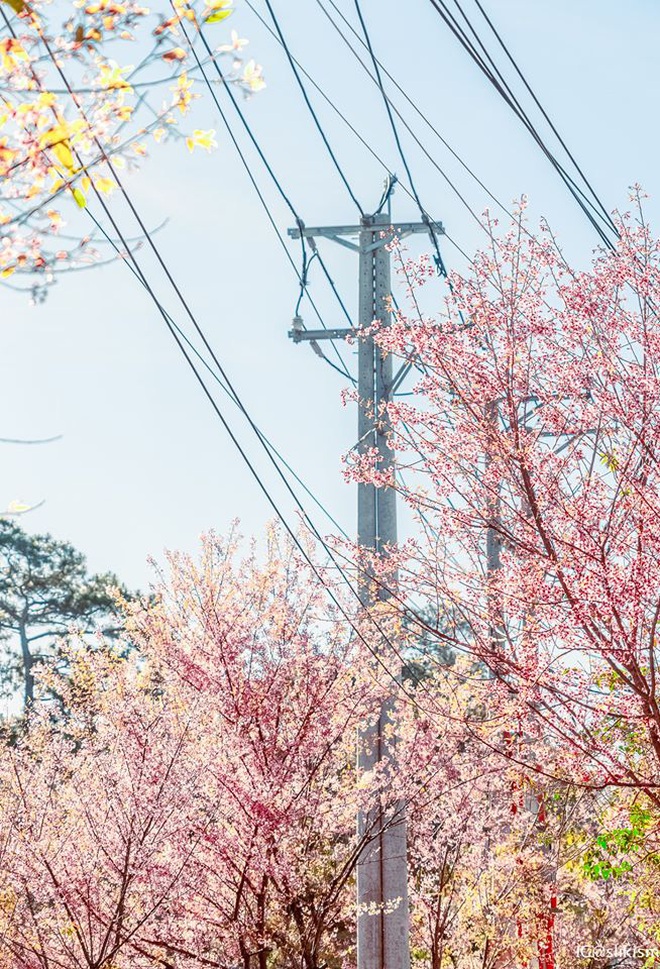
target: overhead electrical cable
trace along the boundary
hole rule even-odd
[[[607,210],[567,144],[545,109],[521,70],[503,39],[479,0],[474,0],[477,7],[490,28],[503,51],[553,133],[591,194],[594,200],[602,212],[603,216],[614,232],[618,235],[618,230],[610,214]]]
[[[381,200],[379,211],[388,200],[395,185],[398,181],[397,177],[383,160],[360,134],[337,107],[334,103],[288,49],[286,54],[294,60],[298,68],[306,77],[352,132],[370,152],[374,158],[378,161],[388,174],[388,187]],[[322,259],[313,238],[310,243],[315,255],[319,256],[320,264],[323,271],[336,294],[350,327],[354,327],[351,318],[330,276],[325,263]],[[262,25],[279,44],[284,47],[286,43],[282,34],[277,34],[250,1],[246,0],[247,4]],[[468,255],[445,231],[445,235],[469,263],[473,262]],[[404,371],[397,375],[396,382],[397,389],[400,385],[413,364],[408,364],[404,367]],[[411,199],[415,200],[415,194],[404,184],[402,186]],[[369,75],[371,79],[375,80],[357,54],[359,61]],[[476,214],[472,213],[479,225],[484,228]]]
[[[304,223],[265,154],[214,55],[199,25],[199,35],[220,80],[231,101],[250,140],[279,194],[291,213],[296,224],[301,230],[301,243],[303,266],[302,273],[294,266],[301,288],[301,293],[305,292],[323,329],[328,329],[307,289],[305,269],[307,264],[306,242],[302,231]],[[272,226],[279,238],[282,246],[286,249],[286,245],[262,195],[259,191],[251,169],[241,149],[194,46],[183,24],[181,28],[208,90],[235,147],[242,163],[267,212]],[[355,380],[351,375],[335,342],[331,341],[332,347],[340,362],[341,367],[340,372],[355,386]],[[336,286],[325,271],[333,292],[344,312],[345,307]],[[317,253],[317,257],[320,265],[325,268],[321,254]],[[324,360],[334,367],[324,354]]]
[[[171,326],[192,353],[222,390],[236,406],[240,407],[239,402],[231,388],[224,382],[222,378],[212,367],[172,317],[157,299],[140,271],[130,261],[123,259],[128,269],[151,297],[162,315],[167,317]],[[327,508],[310,489],[264,432],[255,423],[255,430],[259,437],[297,482],[312,501],[316,504],[319,509],[348,541],[349,536]],[[107,243],[114,249],[118,257],[122,258],[122,253],[116,242],[107,232],[91,211],[87,210],[87,214],[97,227]],[[47,440],[56,440],[59,438],[52,438]],[[39,441],[30,443],[45,443]]]
[[[299,73],[294,60],[290,53],[277,18],[270,0],[264,0],[287,57],[289,64],[303,96],[305,102],[333,163],[350,197],[357,208],[360,216],[364,217],[365,213],[354,192],[342,168],[337,159],[334,151],[315,111]]]
[[[383,660],[379,653],[364,636],[347,613],[307,552],[229,424],[197,369],[179,334],[179,329],[170,324],[169,315],[164,310],[147,281],[134,256],[132,260],[148,291],[166,323],[171,334],[184,358],[229,437],[262,493],[294,544],[336,607],[360,640],[372,654],[385,673],[403,692],[407,692]],[[265,439],[248,413],[215,356],[214,360],[225,381],[224,389],[228,391],[267,453],[270,460],[308,526],[328,555],[338,573],[360,604],[364,605],[353,583],[335,557],[333,551],[323,538],[286,478],[266,443]],[[377,627],[380,634],[396,652],[396,648],[374,618],[370,615],[370,621]],[[110,219],[114,229],[123,245],[122,233],[105,205],[104,210]],[[408,694],[411,700],[418,702],[412,694]],[[100,198],[101,204],[105,201]]]
[[[591,198],[561,164],[553,153],[548,154],[549,150],[544,144],[538,131],[494,59],[461,6],[459,0],[454,0],[456,6],[468,29],[496,77],[510,100],[516,112],[563,179],[567,182],[567,186],[572,192],[577,191],[581,198],[595,214],[598,218],[603,220],[608,228],[616,234],[616,228],[610,216],[604,208],[595,193],[573,160],[573,164],[591,194]],[[564,148],[572,161],[572,156],[561,141]],[[551,124],[551,128],[555,134],[557,132]]]
[[[446,140],[387,68],[378,60],[379,69],[384,73],[415,112],[423,121],[470,176],[506,214],[512,217],[510,210],[491,191],[465,162]],[[462,35],[464,44],[472,56],[476,57],[479,66],[513,109],[520,118],[515,103],[511,103],[512,94],[508,96],[490,70],[463,32]],[[358,61],[370,75],[375,82],[376,80],[357,53],[346,35],[324,5],[323,0],[315,0],[318,6],[341,37]],[[393,103],[389,100],[392,108],[418,145],[445,178],[446,176],[429,153]],[[351,32],[362,46],[367,47],[365,40],[361,37],[334,0],[327,0],[337,15]],[[608,226],[614,225],[594,191],[594,198],[600,211],[596,215],[606,221]],[[580,188],[573,182],[571,193],[575,196],[576,191],[583,199],[576,199],[582,208],[585,200],[593,207]],[[559,166],[558,170],[564,181],[570,178],[548,150],[547,154],[553,166]],[[586,185],[590,187],[590,185],[572,156],[566,149]],[[459,40],[462,36],[454,20],[454,24]],[[530,131],[534,127],[528,119],[526,125]],[[459,195],[467,208],[471,210],[465,199]],[[606,245],[611,246],[610,239],[605,239]],[[597,230],[602,239],[600,227],[594,226]],[[534,137],[542,141],[537,131]],[[456,192],[456,188],[450,182],[450,186]],[[593,217],[586,213],[591,222]],[[519,106],[520,112],[524,113]],[[606,215],[601,215],[602,211]]]
[[[476,175],[456,152],[383,64],[378,60],[380,69],[389,79],[418,115],[465,170],[488,195],[509,217],[513,218],[512,213],[488,188]],[[585,210],[585,214],[596,230],[607,248],[612,248],[612,241],[603,231],[600,225],[594,222],[594,214],[607,222],[607,227],[614,224],[570,152],[566,149],[581,176],[594,195],[595,203],[600,211],[595,213],[594,206],[573,180],[573,186],[566,180],[570,178],[560,165],[557,170],[583,211],[586,199],[594,213]],[[371,77],[376,80],[357,53],[347,37],[324,5],[323,0],[316,0],[317,4],[359,62]],[[390,99],[394,111],[422,150],[447,181],[446,176]],[[328,0],[334,11],[364,48],[368,48],[366,43],[338,6],[334,0]],[[453,185],[449,183],[452,188],[459,196],[478,223],[484,228],[483,224],[474,214],[470,207]],[[488,75],[491,81],[490,72],[481,57],[479,65]],[[554,167],[559,164],[549,151],[548,156]],[[455,241],[445,232],[449,241],[456,245]],[[613,234],[618,236],[618,231],[614,225]],[[506,92],[500,92],[507,101]],[[517,112],[514,105],[510,105]],[[533,128],[530,121],[529,126]]]
[[[379,68],[419,117],[470,177],[507,216],[512,217],[510,210],[488,187],[476,174],[433,124],[379,58],[375,58]],[[428,150],[389,96],[385,93],[392,110],[428,159],[447,183],[477,223],[483,228],[483,223],[453,182],[449,178],[432,154]],[[324,5],[323,0],[315,1],[333,28],[375,85],[379,87],[377,79],[351,43],[349,39]],[[359,34],[334,1],[327,0],[360,44],[368,51],[366,41]],[[250,2],[246,0],[251,9],[254,9]],[[412,192],[409,193],[414,200]]]
[[[388,677],[422,709],[418,701],[389,669],[380,654],[364,636],[343,607],[300,541],[235,434],[197,369],[183,342],[145,277],[134,253],[127,250],[127,254],[162,316],[170,333],[228,435],[269,504],[283,525],[295,546],[325,590],[327,595]],[[337,561],[333,552],[320,534],[259,432],[208,342],[175,280],[150,236],[143,221],[110,160],[106,158],[106,163],[116,181],[118,187],[158,262],[199,335],[243,414],[308,525],[325,550],[337,571],[359,603],[364,606],[362,599],[351,580]],[[95,196],[109,220],[116,235],[126,250],[125,238],[100,192],[92,185]],[[41,37],[81,116],[88,122],[59,63],[54,56],[46,39]],[[403,657],[372,614],[367,612],[370,622],[403,662]]]
[[[384,88],[377,60],[375,56],[370,37],[362,12],[359,0],[354,0],[356,10],[364,35],[365,40],[372,62],[378,86],[382,95],[385,107],[399,155],[404,166],[408,180],[423,221],[426,225],[435,251],[435,259],[437,270],[442,276],[446,277],[447,273],[441,253],[435,229],[433,223],[421,202],[406,155],[403,148],[389,100]]]
[[[486,52],[483,56],[448,8],[444,0],[430,0],[432,6],[491,84],[522,123],[556,171],[606,247],[611,249],[615,246],[607,232],[614,232],[608,221],[603,217],[600,204],[594,203],[559,161],[547,145],[508,84],[479,39],[477,44]],[[476,33],[470,24],[469,29],[471,33]],[[466,19],[459,5],[462,16]]]
[[[395,173],[334,102],[304,67],[299,60],[293,57],[298,68],[329,106],[384,170],[391,179],[396,179]],[[483,229],[483,223],[457,188],[448,178],[432,156],[416,136],[396,107],[392,105],[396,114],[430,161],[445,179],[479,226]],[[255,7],[250,0],[245,0],[246,4],[263,26],[278,43],[282,45],[280,38]],[[445,228],[444,236],[468,262],[472,260]],[[376,82],[369,69],[359,57],[344,36],[344,40],[372,81]],[[404,192],[415,202],[415,197],[408,185],[397,179]],[[493,199],[507,214],[511,215],[503,204],[492,193],[488,193]],[[324,263],[320,260],[321,267],[328,278],[330,278]],[[486,186],[481,186],[487,191]]]
[[[210,82],[202,64],[184,28],[182,28],[190,49],[236,151],[280,244],[299,281],[300,291],[295,313],[297,317],[304,295],[308,299],[322,328],[328,329],[314,300],[308,292],[308,271],[310,262],[308,258],[305,240],[301,234],[301,249],[302,267],[299,271],[290,253],[268,204],[258,184],[224,111]],[[331,342],[340,364],[339,368],[324,355],[325,362],[355,385],[355,380],[352,376],[335,342]],[[286,195],[281,193],[283,198],[291,211],[298,225],[303,224]],[[343,307],[339,293],[335,290],[335,295]]]

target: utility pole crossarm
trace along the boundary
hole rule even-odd
[[[294,319],[294,325],[287,335],[296,343],[307,341],[332,340],[343,339],[350,337],[356,337],[359,333],[359,329],[355,328],[347,328],[311,330],[304,330],[295,325]]]
[[[399,223],[390,225],[385,221],[381,223],[372,221],[377,217],[365,217],[364,224],[356,225],[343,225],[324,227],[310,227],[300,226],[288,229],[289,238],[296,239],[304,238],[312,240],[317,237],[324,237],[356,252],[371,251],[388,244],[395,238],[402,239],[413,234],[423,234],[432,232],[436,235],[444,235],[444,227],[441,223],[432,221]],[[373,225],[377,226],[382,234],[379,238],[373,239],[368,243],[357,244],[344,237],[357,237],[361,238],[360,234],[367,228]]]

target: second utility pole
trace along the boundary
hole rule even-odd
[[[290,237],[310,239],[314,247],[314,237],[326,237],[359,253],[359,325],[358,329],[302,330],[302,321],[296,319],[290,335],[295,342],[357,337],[358,354],[358,453],[376,449],[379,470],[394,473],[394,458],[385,410],[401,375],[393,376],[392,356],[382,350],[368,330],[376,320],[385,328],[391,320],[390,242],[413,233],[429,233],[428,223],[398,223],[393,230],[389,215],[377,214],[363,217],[360,225],[312,228],[300,227],[288,230]],[[404,805],[396,804],[385,809],[380,804],[358,818],[358,837],[363,846],[357,866],[357,969],[410,969],[406,814]],[[361,547],[382,556],[397,543],[396,489],[361,482],[358,486],[358,542]],[[392,713],[395,692],[382,706],[379,717],[361,732],[358,745],[358,771],[360,775],[373,770],[385,759],[395,766],[395,735]],[[396,583],[396,572],[388,576],[387,582],[377,585],[367,573],[360,572],[359,599],[366,608],[376,599],[385,600]],[[385,800],[386,791],[382,791],[378,800]],[[435,231],[442,233],[442,226],[435,224]],[[357,236],[357,243],[348,240]]]

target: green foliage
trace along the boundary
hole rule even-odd
[[[13,522],[0,521],[0,635],[6,642],[7,661],[2,672],[2,682],[6,694],[11,695],[22,682],[25,702],[30,703],[34,696],[34,679],[33,666],[40,661],[51,661],[57,657],[57,640],[72,629],[83,635],[100,631],[112,635],[118,628],[118,595],[127,595],[116,576],[112,573],[89,575],[85,557],[69,543],[60,541],[49,535],[30,535]]]
[[[434,670],[453,666],[456,658],[455,650],[447,643],[457,635],[458,621],[450,611],[444,612],[429,607],[413,612],[415,619],[408,615],[404,616],[403,627],[408,636],[407,660],[404,669],[404,679],[416,685],[432,674]]]
[[[633,804],[630,813],[630,826],[611,830],[598,835],[583,860],[583,872],[591,880],[608,880],[620,877],[633,870],[633,863],[630,857],[639,853],[645,846],[647,832],[652,822],[651,812]]]

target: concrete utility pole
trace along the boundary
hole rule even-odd
[[[393,358],[381,350],[372,337],[360,335],[377,320],[384,326],[390,325],[390,241],[415,233],[429,233],[428,223],[391,223],[390,215],[377,214],[363,217],[360,225],[289,229],[289,235],[293,238],[328,238],[359,253],[359,325],[357,329],[303,330],[299,320],[295,320],[290,336],[295,342],[340,339],[350,335],[358,337],[358,449],[361,454],[374,447],[382,458],[378,466],[385,471],[394,468],[394,459],[383,409],[392,398],[394,390],[407,371],[406,365],[393,377]],[[409,969],[407,841],[405,805],[399,804],[386,811],[376,808],[358,818],[358,834],[365,844],[357,864],[357,941],[358,969]],[[397,542],[396,490],[359,483],[357,532],[360,547],[382,553]],[[358,741],[358,772],[371,771],[381,760],[393,756],[395,743],[391,716],[394,696],[382,706],[378,720],[365,728]],[[359,595],[363,604],[388,598],[389,590],[380,585],[376,592],[369,576],[362,574],[359,583]],[[395,586],[397,574],[392,574],[387,584]],[[442,225],[434,224],[436,233],[443,233]],[[387,656],[388,666],[392,667],[392,656]]]

